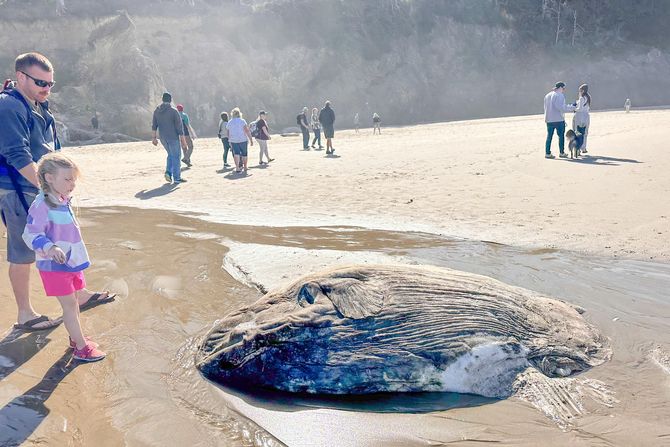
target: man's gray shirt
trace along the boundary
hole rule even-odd
[[[178,140],[180,136],[184,134],[183,127],[183,123],[179,112],[169,103],[164,102],[156,108],[153,114],[152,130],[158,130],[160,140]]]

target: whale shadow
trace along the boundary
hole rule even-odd
[[[226,394],[234,396],[252,406],[274,411],[287,412],[303,411],[307,409],[327,409],[371,413],[413,413],[417,414],[461,408],[477,407],[498,402],[500,399],[484,397],[479,395],[450,392],[437,392],[381,393],[338,395],[294,393],[269,389],[249,388],[238,386],[233,387],[214,382],[203,376],[203,378]]]

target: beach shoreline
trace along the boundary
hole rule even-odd
[[[666,133],[659,124],[670,119],[670,111],[594,112],[588,154],[580,160],[543,159],[545,128],[540,116],[487,119],[382,129],[382,136],[372,136],[371,130],[337,132],[335,141],[336,157],[326,157],[323,151],[301,151],[299,137],[273,138],[269,143],[271,157],[277,159],[268,166],[256,166],[256,146],[249,147],[250,175],[243,177],[222,170],[221,147],[219,139],[196,139],[192,168],[183,171],[189,183],[177,186],[165,185],[161,177],[166,152],[145,142],[69,148],[65,151],[79,163],[85,175],[78,192],[80,206],[128,206],[201,214],[202,218],[219,223],[281,227],[294,226],[349,226],[398,231],[420,231],[459,239],[482,240],[520,247],[562,249],[607,256],[658,261],[670,261],[670,211],[662,206],[670,192],[670,181],[665,173],[670,169],[670,155],[663,148]],[[557,154],[557,141],[552,148]],[[99,160],[112,160],[111,165]]]

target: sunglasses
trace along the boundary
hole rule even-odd
[[[41,88],[47,87],[51,88],[55,85],[56,81],[47,81],[35,78],[28,74],[22,71],[20,72],[22,73],[28,77],[33,80],[36,85]]]

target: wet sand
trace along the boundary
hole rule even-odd
[[[591,256],[551,249],[523,249],[492,243],[453,240],[425,233],[373,231],[350,227],[284,228],[224,225],[162,211],[127,208],[81,209],[81,221],[94,265],[86,274],[91,288],[109,288],[122,296],[115,302],[84,312],[84,329],[110,356],[100,363],[79,365],[69,362],[64,326],[47,333],[17,334],[9,329],[14,321],[14,303],[5,281],[0,288],[0,444],[91,445],[194,445],[198,446],[279,445],[369,446],[498,443],[505,445],[670,445],[670,298],[670,264]],[[353,262],[429,263],[484,274],[583,306],[587,317],[613,341],[613,360],[576,378],[572,385],[577,406],[548,405],[539,395],[498,401],[443,393],[411,395],[373,396],[368,399],[317,399],[269,393],[249,395],[208,383],[193,366],[193,352],[200,338],[217,318],[260,297],[262,289],[325,265]],[[44,296],[36,274],[32,277],[33,302],[40,312],[57,315],[58,304]],[[0,277],[6,278],[5,263],[0,265]]]

